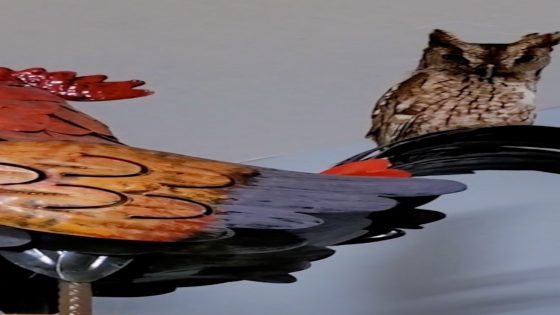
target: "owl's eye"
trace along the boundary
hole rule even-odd
[[[535,55],[525,54],[515,60],[515,64],[519,64],[526,63],[530,62],[536,59],[536,57]]]
[[[468,63],[468,60],[461,55],[459,54],[443,54],[442,57],[445,60],[461,63]]]

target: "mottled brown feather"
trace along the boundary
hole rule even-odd
[[[515,42],[507,44],[484,44],[464,42],[454,35],[441,30],[435,30],[430,36],[429,46],[425,50],[418,67],[410,78],[392,88],[383,95],[374,107],[372,118],[372,125],[366,136],[373,139],[381,146],[406,138],[444,130],[490,126],[525,124],[532,124],[535,118],[535,109],[534,100],[536,88],[541,72],[549,64],[552,47],[560,42],[560,33],[538,34],[529,34]]]

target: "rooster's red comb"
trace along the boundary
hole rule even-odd
[[[42,68],[31,68],[18,71],[7,68],[0,68],[0,81],[12,81],[20,83],[24,85],[34,87],[48,91],[67,100],[78,101],[99,101],[125,99],[145,96],[153,94],[153,91],[135,88],[144,84],[144,82],[139,80],[135,80],[112,82],[105,82],[108,76],[102,75],[77,76],[76,72],[68,71],[49,72]]]

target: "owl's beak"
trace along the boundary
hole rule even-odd
[[[494,72],[495,65],[493,64],[484,64],[486,65],[481,65],[476,68],[475,72],[479,75],[485,79],[489,79],[493,77],[495,70]]]
[[[485,78],[488,79],[492,77],[494,73],[495,64],[488,64],[486,67],[486,69]]]

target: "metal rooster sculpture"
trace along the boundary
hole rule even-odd
[[[66,100],[83,101],[112,100],[150,95],[151,91],[136,89],[143,81],[106,82],[103,75],[78,76],[73,72],[49,72],[40,68],[17,71],[0,68],[0,140],[0,199],[0,247],[0,254],[8,261],[33,272],[64,280],[63,290],[80,295],[80,284],[108,278],[137,283],[133,287],[138,291],[138,283],[149,283],[161,279],[170,283],[166,276],[156,276],[154,264],[165,270],[160,259],[166,249],[171,251],[175,266],[180,262],[190,266],[167,291],[185,283],[195,269],[210,265],[216,270],[216,255],[231,253],[231,246],[241,248],[256,241],[248,235],[270,236],[272,243],[265,252],[273,253],[252,269],[259,270],[283,257],[286,263],[280,272],[260,276],[222,271],[202,283],[230,281],[242,279],[279,280],[278,275],[305,268],[301,263],[325,257],[325,249],[318,255],[316,249],[392,231],[375,220],[375,214],[398,208],[413,208],[441,195],[463,190],[466,186],[453,181],[425,179],[377,177],[335,176],[326,175],[408,176],[408,172],[388,169],[385,161],[368,161],[333,169],[321,174],[302,173],[250,166],[135,148],[121,144],[105,125],[68,105]],[[245,261],[234,260],[229,267],[252,266]],[[98,287],[105,295],[117,286]],[[135,271],[129,274],[125,270],[129,263]],[[204,259],[192,261],[198,255]]]

